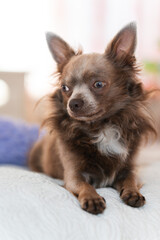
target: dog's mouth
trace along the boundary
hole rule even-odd
[[[101,110],[99,110],[98,112],[91,114],[85,116],[87,117],[92,117],[98,115],[103,111]]]
[[[90,114],[86,114],[74,113],[70,111],[69,110],[69,115],[73,118],[77,120],[84,121],[93,121],[102,116],[103,112],[102,108],[101,110],[98,111]]]

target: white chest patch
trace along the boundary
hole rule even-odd
[[[83,172],[82,174],[85,179],[85,181],[92,185],[96,188],[97,188],[101,187],[100,188],[108,186],[112,186],[113,183],[115,179],[115,172],[113,172],[113,174],[109,177],[108,177],[104,175],[103,176],[102,180],[100,181],[99,182],[95,175],[89,173]],[[92,182],[91,180],[92,178]]]
[[[102,130],[95,136],[95,140],[93,140],[93,143],[96,144],[98,149],[101,153],[102,154],[107,156],[108,155],[119,155],[123,161],[127,157],[128,151],[128,150],[124,145],[122,140],[121,137],[119,130],[114,126],[107,126],[106,128]]]

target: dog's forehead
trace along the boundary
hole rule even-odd
[[[70,82],[74,83],[82,81],[84,81],[84,77],[87,82],[87,76],[98,75],[98,73],[102,72],[103,70],[103,73],[105,68],[106,70],[106,62],[102,54],[95,53],[93,54],[85,54],[78,56],[73,57],[67,65],[64,73],[66,82]]]

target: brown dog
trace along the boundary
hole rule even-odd
[[[32,170],[43,172],[52,177],[57,178],[64,179],[66,189],[77,196],[82,208],[90,213],[97,214],[103,212],[106,207],[105,199],[96,192],[95,188],[100,187],[112,186],[119,191],[121,199],[127,204],[133,207],[139,207],[144,205],[145,199],[141,194],[138,189],[134,171],[134,159],[143,137],[149,132],[155,131],[149,116],[145,110],[145,104],[147,96],[142,87],[142,85],[137,78],[138,69],[136,65],[136,61],[134,54],[136,43],[136,27],[133,22],[122,29],[114,38],[110,43],[103,54],[94,53],[90,54],[75,53],[73,49],[63,40],[59,37],[51,33],[47,33],[47,41],[51,52],[56,62],[59,75],[59,83],[57,89],[49,96],[50,102],[50,114],[44,122],[49,128],[49,134],[44,137],[41,141],[35,144],[30,153],[29,165]]]

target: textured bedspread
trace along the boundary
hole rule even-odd
[[[147,202],[144,207],[137,209],[132,208],[122,203],[117,192],[111,188],[96,189],[106,200],[107,204],[107,208],[104,213],[97,216],[92,215],[82,210],[77,199],[62,187],[57,184],[60,182],[38,173],[34,173],[20,168],[7,167],[0,167],[0,240],[88,240],[144,240],[160,240],[160,160],[152,161],[143,161],[140,169],[141,177],[144,181],[144,185],[141,190],[146,198]]]

